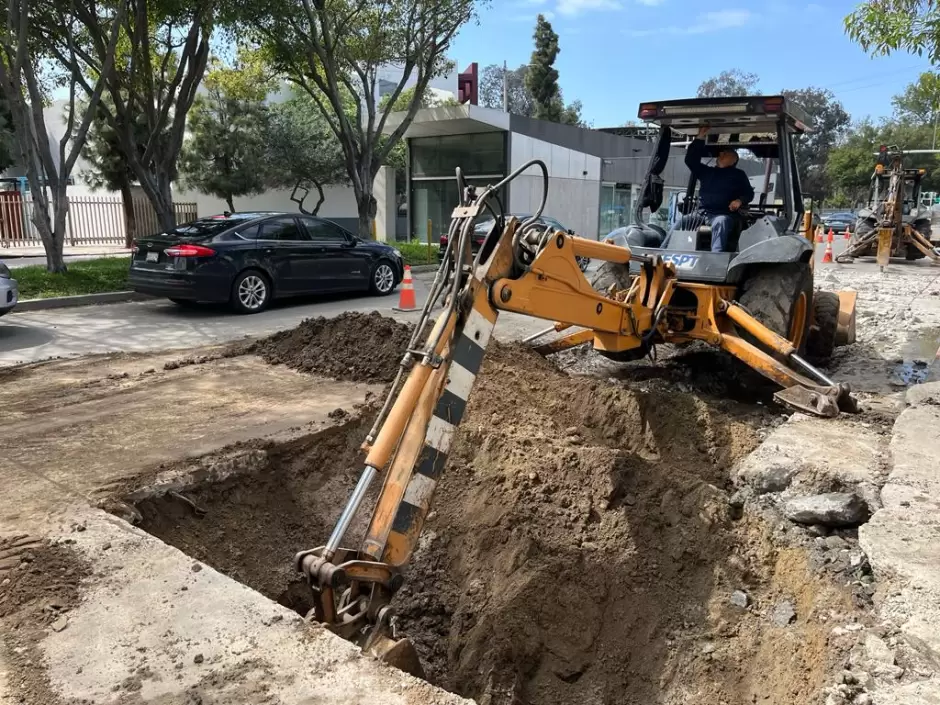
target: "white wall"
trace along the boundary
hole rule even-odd
[[[270,190],[258,195],[233,198],[236,211],[275,211],[298,212],[298,205],[290,200],[291,190]],[[330,186],[324,188],[325,199],[317,215],[329,218],[353,218],[358,215],[352,187]],[[174,199],[181,202],[196,202],[199,217],[220,214],[229,208],[223,199],[196,191],[175,190]],[[315,190],[311,190],[304,203],[305,208],[310,212],[319,198]]]
[[[513,133],[510,137],[510,171],[533,159],[541,159],[547,165],[550,179],[548,199],[544,214],[555,218],[581,236],[597,239],[600,201],[600,158],[523,135]],[[538,208],[542,193],[542,181],[539,171],[533,168],[513,181],[510,186],[510,211],[517,213],[532,213]]]

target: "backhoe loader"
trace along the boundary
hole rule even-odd
[[[708,261],[704,273],[686,264],[693,253],[588,240],[538,222],[548,194],[549,176],[545,163],[534,159],[479,193],[456,170],[460,202],[453,211],[444,258],[387,398],[364,443],[364,471],[325,545],[296,554],[295,567],[311,590],[314,606],[308,617],[361,646],[363,650],[416,675],[422,672],[417,656],[408,639],[395,639],[392,601],[416,546],[500,312],[508,311],[551,321],[565,336],[539,346],[541,353],[588,343],[600,354],[616,359],[637,359],[649,354],[656,345],[700,341],[724,350],[780,387],[775,399],[792,408],[825,417],[858,411],[848,385],[835,383],[802,356],[813,291],[805,277],[776,279],[777,306],[789,305],[782,332],[762,324],[742,301],[754,276],[768,287],[773,280],[767,276],[766,238],[793,240],[769,249],[777,258],[770,266],[797,265],[811,271],[808,240],[774,224],[773,215],[754,216],[760,232],[751,235],[757,248],[743,268],[735,266],[736,259],[747,256],[749,248]],[[499,212],[498,190],[533,166],[542,172],[543,196],[540,208],[524,221]],[[359,548],[343,548],[343,541],[372,484],[381,477],[383,484]],[[734,113],[736,124],[751,116],[758,125],[792,122],[780,105],[769,117],[764,103],[757,101]],[[579,256],[614,267],[612,281],[592,286],[576,262]],[[476,218],[489,212],[494,223],[476,254],[471,248]],[[802,199],[792,198],[778,208],[786,225],[795,226],[801,217]],[[673,109],[672,116],[693,115],[678,129],[697,128],[702,116],[673,105],[656,105],[658,112]],[[785,162],[792,163],[792,144],[785,128],[773,133],[782,139]],[[717,131],[729,104],[722,102],[711,115]],[[789,180],[791,196],[798,197],[798,184]],[[431,313],[441,301],[443,308],[433,323]],[[649,202],[657,208],[655,188]],[[848,310],[849,326],[855,314]]]
[[[940,256],[932,239],[930,211],[922,206],[920,197],[921,183],[925,173],[924,169],[903,168],[903,152],[897,147],[882,145],[879,149],[878,157],[872,177],[868,206],[859,212],[854,232],[845,251],[835,258],[838,263],[851,263],[855,258],[875,256],[877,264],[883,269],[893,257],[914,260],[926,257],[940,264]]]

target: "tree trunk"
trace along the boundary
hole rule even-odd
[[[47,271],[51,273],[65,273],[67,268],[64,258],[64,242],[67,211],[68,204],[64,189],[55,184],[52,188],[52,199],[51,203],[47,198],[44,190],[33,190],[33,205],[32,220],[40,235],[46,256],[46,263]]]
[[[372,193],[372,186],[370,182],[367,192],[357,194],[358,222],[358,236],[364,239],[372,239],[372,224],[377,212],[377,202]]]
[[[137,237],[137,226],[133,195],[130,184],[127,179],[123,179],[120,185],[120,190],[125,222],[125,248],[130,249]]]
[[[225,198],[229,213],[234,213],[235,209],[232,196],[228,193]]]

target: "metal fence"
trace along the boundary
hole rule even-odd
[[[65,245],[72,246],[102,245],[121,246],[125,245],[127,229],[123,201],[120,196],[104,196],[76,197],[70,196],[66,224]],[[39,233],[32,219],[34,204],[31,196],[12,191],[0,192],[0,247],[41,247],[42,243]],[[161,230],[154,210],[147,198],[135,197],[132,201],[138,236],[153,234]],[[197,218],[196,203],[174,203],[176,222],[181,223]]]

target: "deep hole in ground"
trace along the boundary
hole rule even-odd
[[[398,632],[414,641],[431,682],[490,705],[585,703],[810,703],[836,665],[828,648],[828,619],[853,612],[851,594],[812,573],[801,550],[774,546],[769,527],[756,517],[734,511],[729,476],[732,465],[755,447],[764,413],[751,405],[706,402],[700,396],[655,388],[644,393],[613,381],[569,376],[527,349],[493,344],[485,362],[425,530],[396,601]],[[270,597],[302,611],[307,606],[293,599],[291,558],[296,551],[324,543],[361,470],[360,446],[371,417],[269,449],[265,460],[250,472],[184,491],[202,512],[171,494],[138,502],[142,528]],[[345,543],[353,546],[369,517],[366,508]],[[772,619],[780,604],[793,606],[793,620]],[[735,606],[730,599],[734,590],[747,592],[748,607]]]

